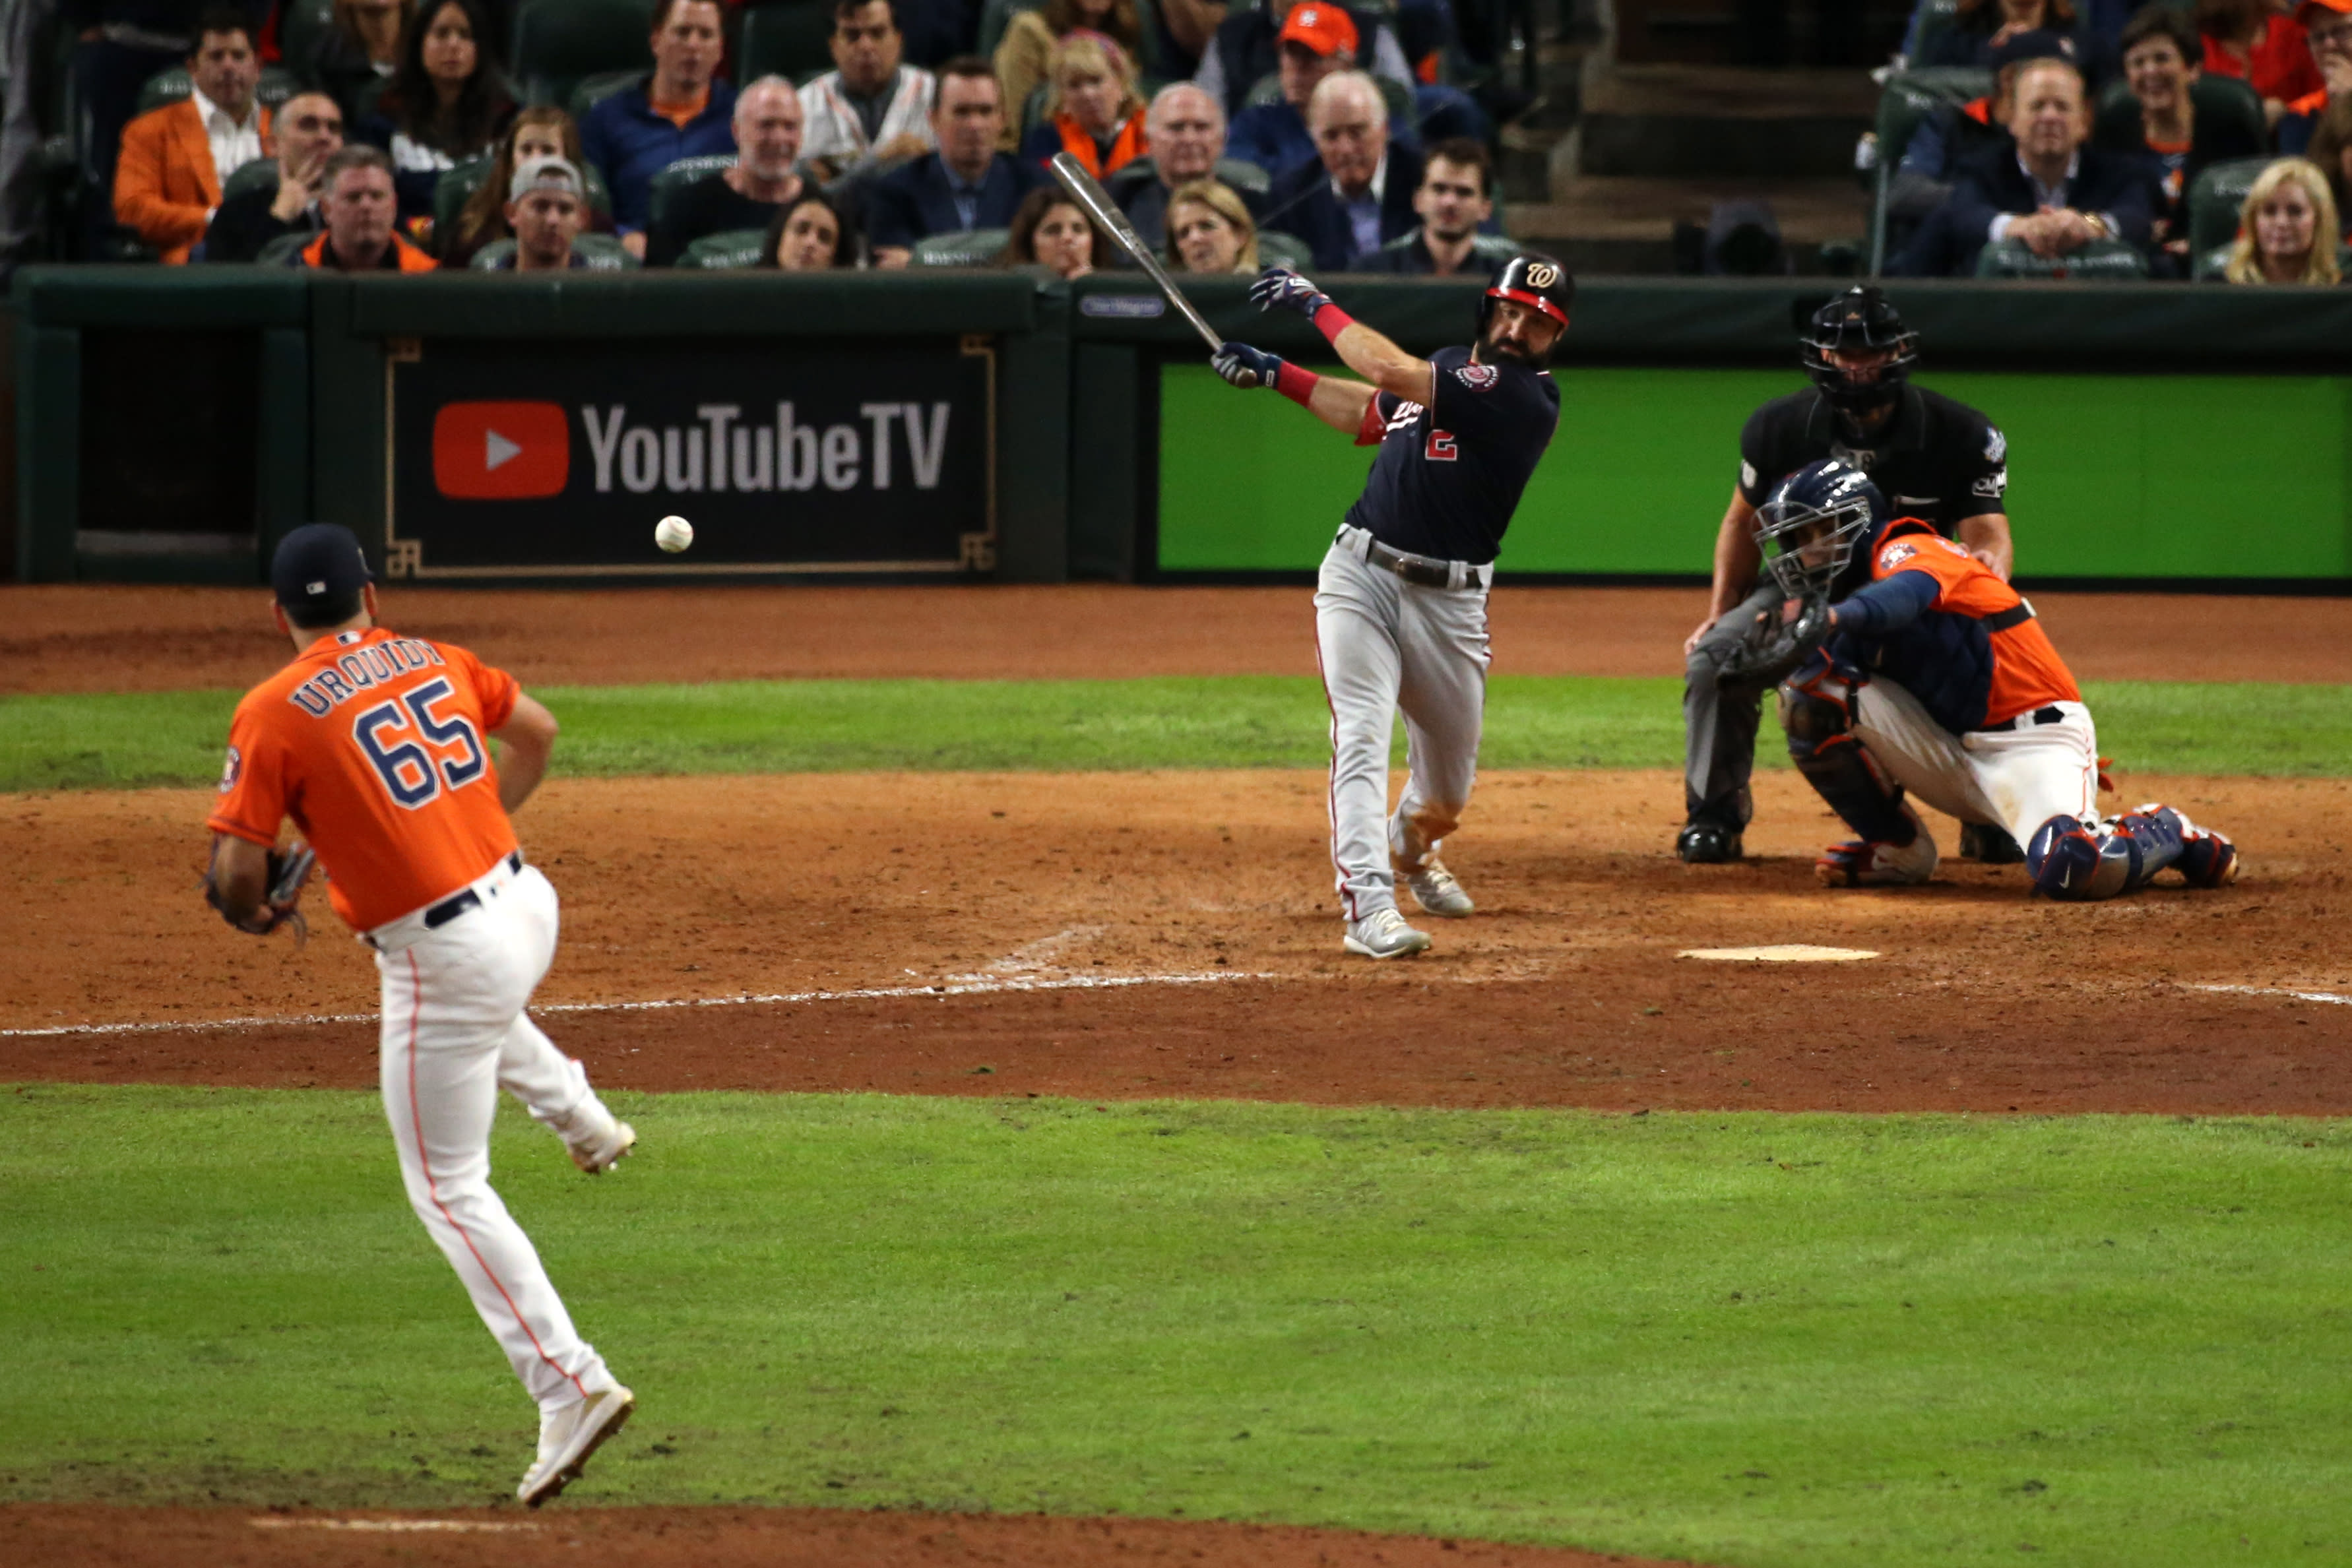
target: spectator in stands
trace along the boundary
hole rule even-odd
[[[1465,139],[1450,139],[1430,148],[1412,204],[1422,222],[1406,236],[1354,256],[1348,265],[1349,271],[1420,275],[1454,275],[1467,271],[1484,274],[1489,267],[1475,258],[1475,241],[1479,229],[1493,214],[1491,159],[1484,144]]]
[[[761,267],[786,270],[819,270],[854,267],[856,263],[859,235],[847,212],[814,186],[804,186],[797,197],[780,205],[768,227],[761,253]]]
[[[362,116],[363,94],[394,75],[401,57],[401,45],[411,18],[414,0],[332,0],[332,25],[319,37],[306,60],[289,62],[334,98],[348,120],[355,125]]]
[[[323,92],[303,92],[289,99],[274,117],[273,129],[277,150],[278,179],[275,185],[260,185],[222,201],[205,232],[203,256],[205,262],[252,263],[269,241],[289,233],[316,234],[325,226],[319,201],[324,191],[323,167],[328,158],[342,147],[344,125],[341,110],[331,97]]]
[[[938,83],[930,71],[902,64],[902,45],[893,0],[835,0],[830,47],[836,68],[799,89],[804,116],[803,155],[824,181],[916,158],[934,149],[931,121]]]
[[[1129,164],[1106,183],[1107,193],[1118,203],[1146,244],[1156,249],[1167,248],[1166,212],[1173,189],[1191,181],[1213,178],[1225,138],[1224,118],[1213,99],[1191,82],[1178,82],[1161,89],[1147,110],[1146,127],[1150,148],[1150,157]],[[1255,200],[1254,193],[1236,191],[1235,195],[1246,204]]]
[[[1955,23],[1931,38],[1924,55],[1911,63],[1920,67],[1994,67],[1994,50],[2018,35],[2040,30],[2072,36],[2077,29],[2076,9],[2071,0],[1959,0]],[[2080,39],[2069,37],[2079,63],[2089,65],[2080,57]]]
[[[1891,244],[1898,246],[1949,193],[1962,168],[1991,149],[2011,146],[2007,122],[2011,111],[2016,74],[2026,61],[2037,58],[2073,59],[2073,40],[2047,29],[2012,34],[1993,48],[1994,87],[1991,94],[1962,105],[1943,104],[1913,131],[1890,185],[1887,201]]]
[[[488,264],[487,269],[517,271],[563,270],[589,266],[588,259],[576,251],[573,242],[582,231],[586,214],[585,183],[578,167],[560,156],[530,159],[515,171],[508,185],[505,215],[515,242],[515,250]]]
[[[1159,0],[1152,9],[1150,36],[1142,41],[1143,58],[1156,61],[1160,73],[1187,80],[1198,71],[1214,35],[1228,12],[1227,0]]]
[[[2286,112],[2287,103],[2325,89],[2300,24],[2271,8],[2270,0],[2195,0],[2195,21],[2203,41],[2203,69],[2247,80],[2263,99],[2267,121],[2274,128]]]
[[[905,57],[915,65],[935,68],[948,59],[976,51],[984,0],[897,0],[898,22],[903,31]]]
[[[2039,59],[2021,66],[2015,79],[2010,129],[2014,144],[1990,150],[1965,167],[1950,196],[1933,212],[1906,249],[1889,262],[1888,272],[1900,276],[1968,276],[1984,245],[2013,237],[2042,257],[2070,254],[2098,239],[2118,239],[2145,250],[2150,238],[2152,183],[2141,161],[2085,145],[2090,126],[2081,71],[2063,59]]]
[[[2290,154],[2302,153],[2331,101],[2352,97],[2352,0],[2305,0],[2297,12],[2297,21],[2305,27],[2306,43],[2324,87],[2288,102],[2276,128],[2280,152]]]
[[[260,65],[240,13],[212,9],[200,17],[196,46],[185,60],[194,89],[189,99],[149,111],[123,127],[112,193],[115,216],[170,264],[184,263],[220,204],[223,183],[237,167],[264,156],[271,115],[254,99]]]
[[[71,68],[83,158],[85,241],[94,246],[111,237],[118,218],[112,204],[122,131],[133,117],[142,88],[156,73],[188,61],[205,31],[241,31],[250,49],[268,8],[261,0],[244,0],[225,9],[195,0],[62,0],[63,25],[76,35]],[[13,101],[26,102],[26,90],[49,69],[49,55],[27,48],[19,57],[23,66],[8,95]],[[10,13],[37,23],[39,8],[25,0],[18,0]]]
[[[1073,280],[1110,264],[1105,243],[1083,210],[1056,186],[1049,184],[1029,191],[1011,221],[1007,246],[999,260],[1000,267],[1037,268],[1065,280]]]
[[[1252,89],[1263,78],[1279,71],[1281,38],[1295,6],[1307,2],[1328,6],[1330,0],[1255,0],[1228,6],[1192,79],[1217,99],[1229,121],[1240,119]],[[1373,14],[1350,15],[1350,56],[1373,74],[1410,89],[1417,79],[1395,37]],[[1296,101],[1303,108],[1305,96]]]
[[[514,171],[537,158],[562,158],[577,169],[585,169],[578,129],[566,111],[548,105],[523,109],[509,126],[492,160],[489,170],[453,221],[448,234],[436,235],[444,269],[464,269],[481,248],[511,235],[505,214]],[[592,208],[584,221],[587,227],[610,227]]]
[[[905,267],[917,240],[934,235],[1009,225],[1024,196],[1048,178],[1036,164],[996,151],[1003,112],[992,68],[976,57],[961,57],[940,67],[931,129],[939,150],[918,158],[875,180],[866,193],[866,225],[878,267]]]
[[[805,184],[795,166],[801,142],[803,110],[799,95],[785,78],[769,75],[745,88],[736,101],[732,125],[738,151],[735,165],[706,175],[669,193],[663,214],[649,230],[646,258],[648,266],[672,266],[693,240],[716,233],[768,227],[779,207],[794,200]]]
[[[1055,45],[1049,73],[1048,118],[1024,140],[1021,155],[1045,164],[1058,152],[1067,152],[1099,182],[1149,152],[1145,108],[1136,91],[1130,61],[1113,40],[1101,35],[1076,29]]]
[[[2158,196],[2152,235],[2168,260],[2167,272],[2186,277],[2188,258],[2186,190],[2200,170],[2211,162],[2260,155],[2264,149],[2247,127],[2198,118],[2190,89],[2201,68],[2203,54],[2193,26],[2183,11],[2152,4],[2136,14],[2125,26],[2120,40],[2125,74],[2137,108],[2137,123],[2110,121],[2098,144],[2114,152],[2145,157],[2158,178]]]
[[[344,147],[325,161],[325,231],[308,246],[289,255],[287,266],[348,272],[379,270],[415,273],[435,270],[435,259],[395,232],[397,211],[393,164],[380,148],[363,144]]]
[[[1255,275],[1261,264],[1254,219],[1239,193],[1215,179],[1201,179],[1183,183],[1171,195],[1165,212],[1171,273]]]
[[[429,234],[435,191],[441,174],[459,163],[490,153],[516,110],[501,82],[487,17],[477,0],[426,0],[411,19],[398,69],[378,100],[377,111],[358,125],[358,137],[386,151],[394,164],[402,221],[416,232]]]
[[[1277,100],[1244,108],[1233,115],[1225,150],[1228,156],[1255,163],[1276,178],[1315,159],[1316,146],[1306,119],[1307,108],[1321,82],[1353,65],[1360,36],[1348,11],[1325,0],[1307,0],[1291,10],[1279,33],[1278,63],[1281,96]],[[1387,114],[1384,99],[1381,112],[1385,124]]]
[[[2305,155],[2329,180],[2340,218],[2352,214],[2352,95],[2336,97],[2324,110],[2310,138]]]
[[[1131,60],[1139,47],[1140,35],[1134,0],[1047,0],[1044,7],[1013,12],[992,57],[1008,120],[1007,151],[1015,145],[1011,138],[1017,131],[1032,92],[1053,79],[1053,56],[1058,46],[1076,29],[1109,37]]]
[[[1413,202],[1423,173],[1421,155],[1413,149],[1391,141],[1381,91],[1368,76],[1349,69],[1327,78],[1317,89],[1308,111],[1318,156],[1276,181],[1261,222],[1302,238],[1310,247],[1316,267],[1342,269],[1351,258],[1409,233],[1416,224]]]
[[[587,158],[600,170],[612,200],[616,228],[630,254],[644,258],[651,178],[673,162],[686,158],[733,152],[734,89],[716,73],[722,57],[721,13],[717,0],[655,0],[650,45],[656,66],[648,80],[602,99],[583,118],[580,132]]]
[[[2285,284],[2336,285],[2341,278],[2336,255],[2337,209],[2326,178],[2321,169],[2303,159],[2279,159],[2264,170],[2250,190],[2241,214],[2241,228],[2223,273],[2231,284]]]

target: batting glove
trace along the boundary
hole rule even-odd
[[[1284,361],[1277,356],[1237,341],[1228,341],[1222,344],[1211,362],[1213,368],[1230,384],[1239,389],[1271,388],[1276,384]]]
[[[1312,319],[1333,301],[1310,280],[1286,267],[1269,266],[1263,270],[1249,290],[1251,299],[1264,310],[1288,309]]]

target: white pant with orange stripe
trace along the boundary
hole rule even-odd
[[[615,1384],[600,1355],[580,1337],[530,1240],[489,1184],[488,1143],[499,1090],[513,1093],[540,1123],[561,1128],[590,1098],[581,1064],[565,1058],[523,1011],[533,990],[552,962],[560,923],[556,893],[536,867],[510,873],[503,864],[476,884],[480,904],[431,931],[411,919],[376,932],[383,997],[381,1061],[383,1094],[410,1201],[544,1414]]]
[[[1935,809],[1958,820],[2000,826],[2023,847],[2052,816],[2089,817],[2096,813],[2098,768],[2095,727],[2088,709],[2077,700],[2053,704],[2060,717],[2045,725],[2026,715],[2012,730],[1954,734],[1944,729],[1908,690],[1893,681],[1875,675],[1854,691],[1853,731],[1869,754],[1894,780]]]

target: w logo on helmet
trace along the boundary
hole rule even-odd
[[[1548,264],[1538,263],[1529,267],[1527,275],[1527,282],[1532,287],[1538,289],[1548,289],[1558,280],[1559,273],[1557,268]]]

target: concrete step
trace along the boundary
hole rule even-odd
[[[1869,0],[1832,7],[1824,3],[1784,7],[1780,30],[1742,30],[1738,0],[1613,0],[1616,57],[1630,63],[1655,63],[1785,65],[1796,60],[1837,66],[1865,67],[1881,61],[1900,45],[1911,7],[1902,0]],[[1758,49],[1771,51],[1770,58],[1749,54]]]
[[[1590,73],[1580,99],[1574,171],[1584,175],[1637,177],[1828,178],[1851,169],[1855,141],[1874,118],[1877,89],[1864,72],[1838,70],[1759,70],[1719,66],[1622,65]]]
[[[1666,274],[1675,271],[1674,229],[1677,221],[1704,226],[1716,202],[1758,198],[1771,204],[1784,246],[1801,273],[1819,271],[1818,248],[1826,242],[1860,239],[1867,231],[1867,206],[1863,191],[1850,179],[1646,178],[1643,177],[1579,176],[1556,182],[1551,202],[1510,204],[1505,215],[1508,232],[1528,246],[1555,254],[1575,272],[1596,274]]]

